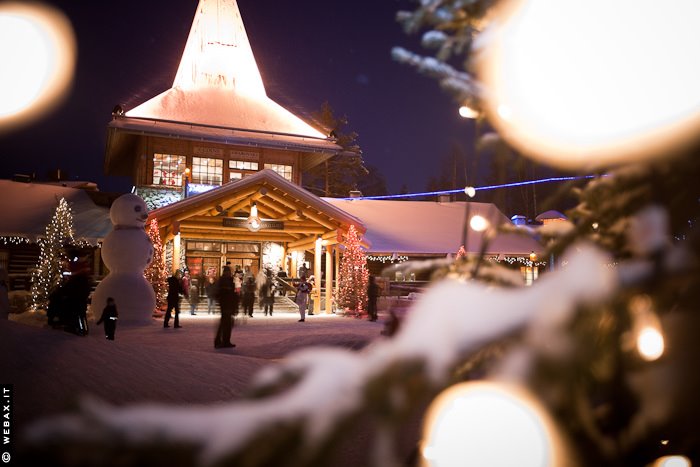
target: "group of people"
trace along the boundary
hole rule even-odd
[[[234,323],[233,318],[238,315],[241,303],[244,316],[253,317],[253,308],[257,289],[260,306],[266,316],[273,314],[275,289],[272,273],[269,269],[260,272],[257,281],[247,267],[245,272],[236,267],[234,272],[227,263],[217,281],[210,276],[205,287],[208,303],[208,313],[213,313],[215,302],[219,303],[221,316],[214,341],[215,348],[225,348],[236,347],[231,341],[231,334]],[[174,328],[182,328],[179,322],[180,304],[180,296],[190,297],[190,304],[192,304],[191,294],[199,294],[198,289],[188,290],[189,280],[182,281],[181,271],[177,270],[168,280],[167,308],[163,326],[167,329],[174,312]],[[314,285],[306,279],[306,275],[302,274],[296,289],[295,301],[299,308],[300,317],[299,322],[305,322],[309,300]],[[368,312],[370,321],[377,321],[377,310],[376,301],[379,294],[379,288],[371,275],[368,287]],[[195,315],[195,305],[192,305],[191,313]],[[314,315],[313,311],[309,311],[308,315]]]
[[[241,305],[245,316],[253,318],[254,303],[257,290],[260,306],[266,316],[272,316],[274,309],[274,301],[275,287],[271,271],[261,272],[256,280],[248,268],[244,271],[237,267],[234,272],[227,263],[218,280],[209,277],[205,286],[205,290],[208,301],[208,314],[214,314],[215,304],[219,304],[221,316],[214,343],[216,348],[236,347],[230,340],[233,323],[233,317],[237,316]],[[197,287],[193,286],[187,275],[183,278],[182,273],[178,269],[168,280],[167,310],[164,319],[164,328],[168,328],[171,319],[174,315],[173,328],[182,328],[179,321],[180,305],[180,296],[187,297],[191,307],[191,314],[194,315],[198,303],[199,291]]]
[[[70,274],[50,292],[47,310],[47,319],[49,327],[58,328],[83,336],[88,335],[87,314],[87,309],[92,288],[92,283],[89,273],[89,267],[83,259],[75,259],[70,262],[69,267]]]

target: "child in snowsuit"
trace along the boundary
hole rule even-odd
[[[109,340],[114,340],[118,315],[114,299],[110,296],[107,300],[107,305],[104,309],[101,317],[96,324],[99,325],[104,322],[105,332],[106,338]]]

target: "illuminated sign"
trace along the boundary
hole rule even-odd
[[[229,227],[248,228],[248,218],[237,218],[223,217],[223,227]],[[261,220],[260,230],[284,230],[284,221]]]

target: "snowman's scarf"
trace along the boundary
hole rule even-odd
[[[141,227],[137,226],[121,225],[115,225],[113,228],[113,230],[144,230],[144,228],[142,225]]]

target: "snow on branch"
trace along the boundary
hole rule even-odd
[[[438,387],[448,384],[452,369],[464,356],[534,323],[541,326],[551,319],[558,323],[571,318],[579,305],[605,299],[615,290],[615,271],[604,266],[610,260],[599,250],[584,243],[574,247],[566,268],[544,277],[532,287],[515,289],[489,287],[474,281],[445,280],[430,288],[412,309],[395,338],[378,341],[358,353],[332,348],[304,350],[291,354],[279,365],[269,367],[260,373],[255,382],[258,388],[277,385],[286,389],[259,399],[238,401],[223,405],[180,407],[150,404],[116,407],[93,400],[83,401],[80,414],[44,420],[32,426],[28,432],[29,444],[41,445],[53,439],[94,442],[108,444],[116,439],[134,445],[176,443],[196,446],[201,462],[208,465],[232,457],[263,433],[279,426],[300,426],[305,446],[313,453],[329,440],[329,432],[360,410],[366,401],[368,386],[397,365],[420,361],[428,380]]]

